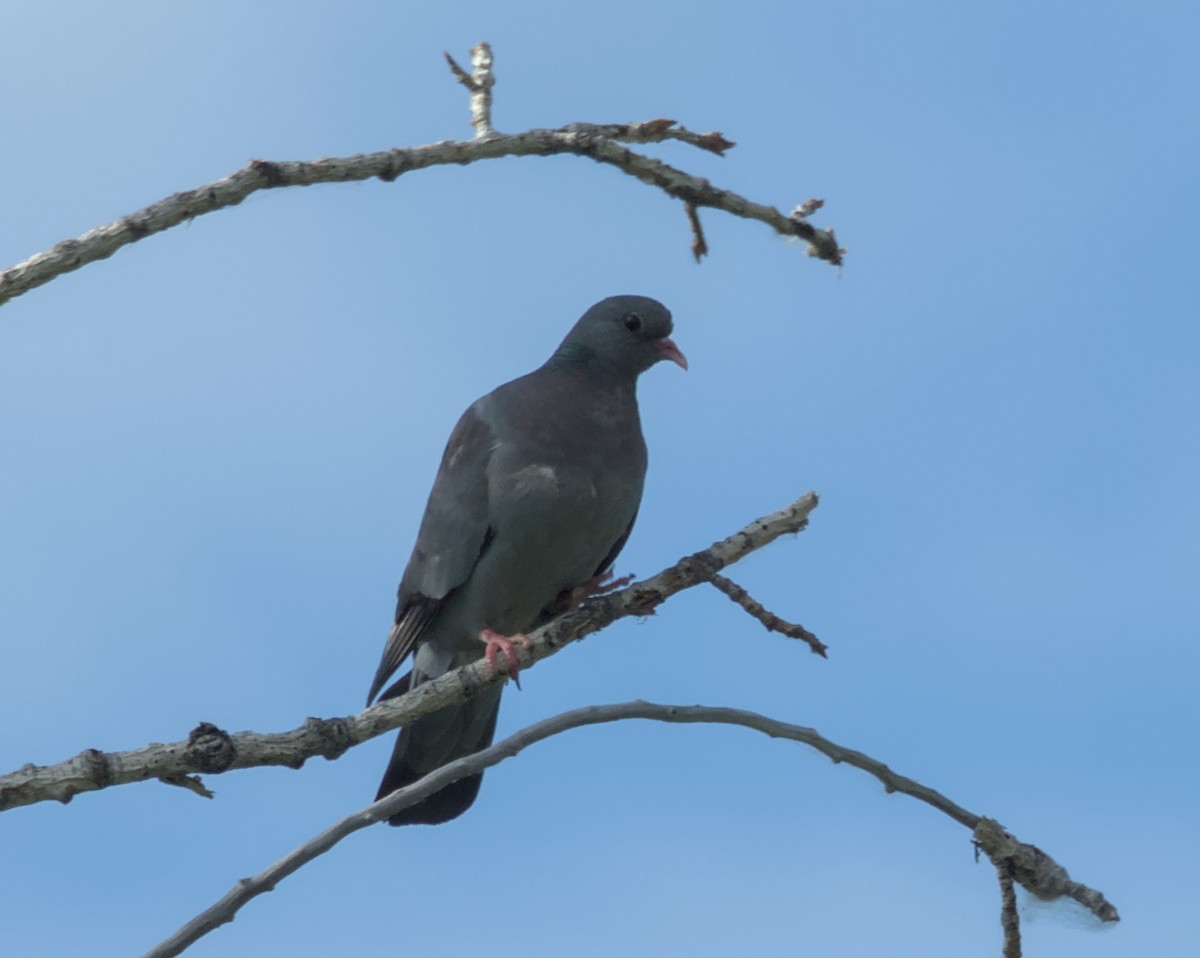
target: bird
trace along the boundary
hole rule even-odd
[[[663,359],[687,369],[687,359],[670,337],[674,320],[666,306],[646,296],[618,295],[601,300],[583,313],[544,365],[491,391],[466,409],[451,433],[432,487],[413,551],[398,586],[395,619],[368,694],[368,704],[393,698],[484,655],[495,668],[501,652],[514,679],[518,667],[513,643],[525,642],[525,633],[614,583],[603,584],[631,532],[639,509],[648,460],[635,391],[639,375]],[[499,683],[402,727],[377,794],[377,800],[452,761],[490,746],[495,732],[502,687]],[[483,773],[458,780],[388,818],[389,825],[440,824],[457,818],[476,801]],[[412,653],[412,669],[380,695],[380,690]]]

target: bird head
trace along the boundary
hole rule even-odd
[[[673,327],[671,314],[661,303],[648,297],[629,295],[608,297],[588,309],[565,338],[555,355],[559,359],[571,362],[615,367],[620,373],[635,377],[661,360],[670,360],[686,370],[688,366],[686,358],[670,337]]]

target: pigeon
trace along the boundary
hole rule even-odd
[[[637,377],[656,363],[667,359],[687,370],[687,359],[670,338],[672,315],[661,303],[643,296],[625,295],[606,298],[586,311],[545,364],[481,397],[467,409],[451,433],[427,504],[417,540],[399,586],[395,620],[368,695],[368,705],[412,652],[412,670],[381,694],[382,702],[485,655],[494,668],[503,651],[510,676],[516,677],[515,643],[525,642],[524,634],[615,583],[602,584],[629,536],[640,506],[647,460],[636,397]],[[495,732],[502,687],[498,684],[419,719],[401,730],[376,798],[383,797],[454,760],[490,746]],[[390,825],[443,823],[458,817],[474,803],[483,777],[479,774],[458,780],[388,819]]]

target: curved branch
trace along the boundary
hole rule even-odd
[[[889,769],[886,765],[861,753],[829,741],[811,728],[785,723],[753,712],[721,707],[663,705],[637,701],[627,703],[586,707],[562,713],[529,726],[488,748],[449,764],[337,822],[255,876],[240,880],[226,895],[145,954],[144,958],[168,958],[179,954],[204,935],[233,920],[238,910],[254,898],[273,889],[279,882],[329,850],[352,833],[382,821],[460,778],[478,773],[518,754],[530,745],[571,729],[630,719],[644,719],[683,724],[708,723],[735,725],[808,745],[838,762],[856,766],[877,778],[889,792],[903,792],[930,805],[971,829],[986,820],[964,809],[940,793]],[[1026,883],[1020,872],[1014,872],[1015,880]],[[1060,867],[1045,856],[1055,869]]]
[[[116,221],[62,242],[0,273],[0,304],[87,264],[107,258],[126,245],[205,214],[236,205],[258,190],[378,178],[389,183],[407,172],[434,166],[468,163],[511,156],[577,154],[617,168],[683,201],[694,223],[695,207],[706,206],[765,223],[781,234],[807,240],[810,254],[840,267],[844,251],[838,245],[834,231],[814,228],[806,218],[822,201],[808,200],[789,216],[654,159],[621,147],[618,142],[652,143],[673,139],[719,154],[735,145],[718,133],[695,134],[664,118],[629,124],[573,124],[557,129],[536,129],[513,135],[497,134],[491,126],[492,55],[489,45],[482,43],[472,50],[474,75],[469,75],[446,54],[456,77],[471,91],[471,106],[476,140],[447,142],[311,161],[252,160],[247,166],[215,182],[175,194]]]
[[[378,178],[389,183],[405,173],[434,166],[469,163],[512,156],[580,155],[615,167],[694,207],[706,206],[767,224],[782,235],[804,239],[810,244],[810,254],[840,266],[844,251],[839,248],[833,231],[816,229],[802,217],[791,217],[657,160],[624,148],[600,126],[577,124],[555,130],[537,129],[513,135],[498,134],[470,141],[445,141],[428,145],[310,161],[281,161],[253,160],[245,167],[218,181],[173,195],[114,222],[93,229],[0,272],[0,305],[61,275],[106,258],[133,242],[208,213],[236,205],[258,190]],[[654,142],[664,137],[641,138],[638,142]]]
[[[69,802],[77,793],[154,779],[195,789],[200,784],[188,776],[270,765],[298,768],[314,755],[334,760],[351,747],[412,722],[416,718],[473,695],[486,686],[506,680],[505,672],[492,670],[483,657],[390,701],[382,702],[348,718],[309,719],[301,727],[281,733],[227,732],[207,722],[195,728],[186,742],[150,745],[130,751],[105,753],[92,749],[52,766],[27,765],[0,778],[0,811],[48,800]],[[623,617],[652,615],[658,606],[678,592],[708,581],[722,569],[787,533],[802,531],[819,499],[811,491],[784,509],[757,519],[731,536],[626,589],[591,599],[531,634],[529,644],[518,649],[519,665],[524,669]]]

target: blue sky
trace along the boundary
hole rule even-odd
[[[618,570],[647,575],[813,488],[823,496],[809,531],[750,558],[731,573],[769,607],[814,629],[831,647],[828,662],[760,629],[711,588],[680,596],[649,621],[625,622],[536,668],[502,706],[501,734],[571,706],[636,699],[745,707],[816,728],[994,817],[1109,895],[1125,920],[1100,931],[1065,905],[1026,907],[1026,955],[1189,954],[1195,896],[1198,555],[1197,122],[1197,13],[1191,4],[918,3],[601,4],[5,4],[5,145],[0,158],[0,266],[261,158],[312,159],[469,136],[466,97],[440,61],[486,37],[497,53],[496,124],[499,130],[668,117],[739,143],[723,160],[674,143],[647,151],[783,210],[816,195],[850,255],[842,275],[757,224],[703,211],[712,256],[695,266],[680,205],[612,170],[576,158],[512,159],[364,183],[269,192],[126,249],[0,308],[0,767],[183,738],[198,721],[270,732],[359,709],[391,619],[393,597],[449,427],[472,398],[540,363],[584,307],[612,292],[651,294],[670,305],[691,372],[659,367],[643,379],[642,408],[652,464],[640,521]],[[632,724],[570,732],[489,773],[476,808],[448,827],[361,832],[193,948],[194,956],[408,952],[425,955],[812,954],[997,955],[996,884],[961,827],[850,769],[742,730]],[[14,954],[139,954],[248,875],[373,796],[391,738],[300,770],[254,770],[208,779],[215,801],[151,783],[5,813],[0,834],[4,939]]]

